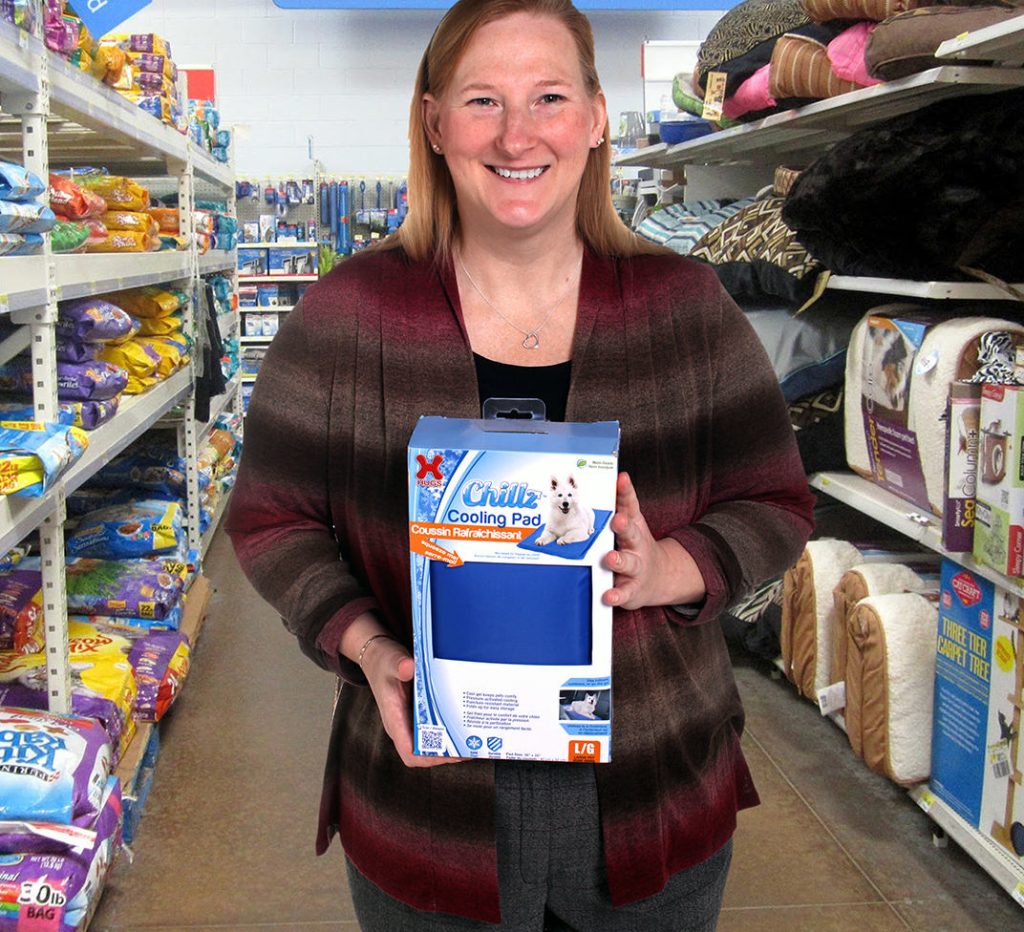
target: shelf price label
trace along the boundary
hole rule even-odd
[[[919,796],[917,801],[920,808],[926,813],[930,812],[936,801],[935,795],[929,790],[924,790]]]
[[[9,297],[7,293],[0,293],[0,314],[8,314],[10,310],[9,303]]]
[[[1011,893],[1011,896],[1017,901],[1019,905],[1024,906],[1024,882],[1019,882],[1015,887]]]

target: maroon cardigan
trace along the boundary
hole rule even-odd
[[[730,838],[738,811],[759,801],[740,748],[743,714],[722,633],[714,620],[730,602],[795,562],[810,531],[812,503],[782,396],[759,340],[708,267],[680,257],[600,258],[588,252],[584,260],[566,420],[621,422],[620,467],[630,473],[654,537],[673,536],[692,554],[706,582],[707,597],[698,613],[663,607],[615,611],[613,640],[614,762],[596,767],[608,882],[614,904],[655,895],[673,873],[704,860]],[[370,608],[411,648],[406,446],[418,416],[480,417],[477,380],[452,272],[392,250],[364,253],[347,260],[310,289],[269,347],[249,408],[240,470],[227,524],[242,568],[313,660],[354,684],[365,683],[358,669],[336,653],[341,632],[358,614]],[[346,684],[337,703],[328,753],[317,848],[322,853],[336,832],[355,866],[389,894],[415,907],[495,922],[500,920],[494,828],[494,764],[485,760],[427,769],[404,768],[383,729],[370,689]]]

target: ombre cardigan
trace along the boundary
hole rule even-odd
[[[270,345],[251,399],[238,479],[227,526],[243,570],[315,662],[346,680],[336,705],[329,745],[316,848],[322,854],[336,833],[357,868],[390,895],[416,908],[500,922],[495,838],[493,762],[483,760],[422,769],[404,767],[383,729],[373,697],[358,669],[336,651],[342,631],[368,609],[411,649],[406,447],[418,416],[480,417],[476,375],[452,269],[410,260],[397,248],[357,254],[310,287]],[[648,525],[656,538],[674,536],[693,556],[706,582],[707,598],[690,613],[667,607],[615,611],[613,629],[614,761],[596,767],[608,885],[615,905],[656,894],[671,874],[706,859],[732,836],[738,811],[759,801],[740,748],[743,714],[717,615],[744,592],[795,562],[810,531],[812,503],[783,399],[758,339],[708,267],[675,255],[605,259],[585,253],[565,419],[621,423],[620,469],[630,472]]]

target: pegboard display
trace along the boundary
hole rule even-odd
[[[301,243],[315,242],[317,238],[317,224],[316,183],[312,172],[307,178],[249,178],[236,180],[236,202],[240,233],[240,243],[274,243],[278,242]]]

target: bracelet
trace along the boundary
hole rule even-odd
[[[369,637],[363,644],[360,650],[356,661],[357,665],[361,667],[364,656],[370,644],[377,639],[384,638],[395,640],[394,636],[388,633],[379,633]]]

